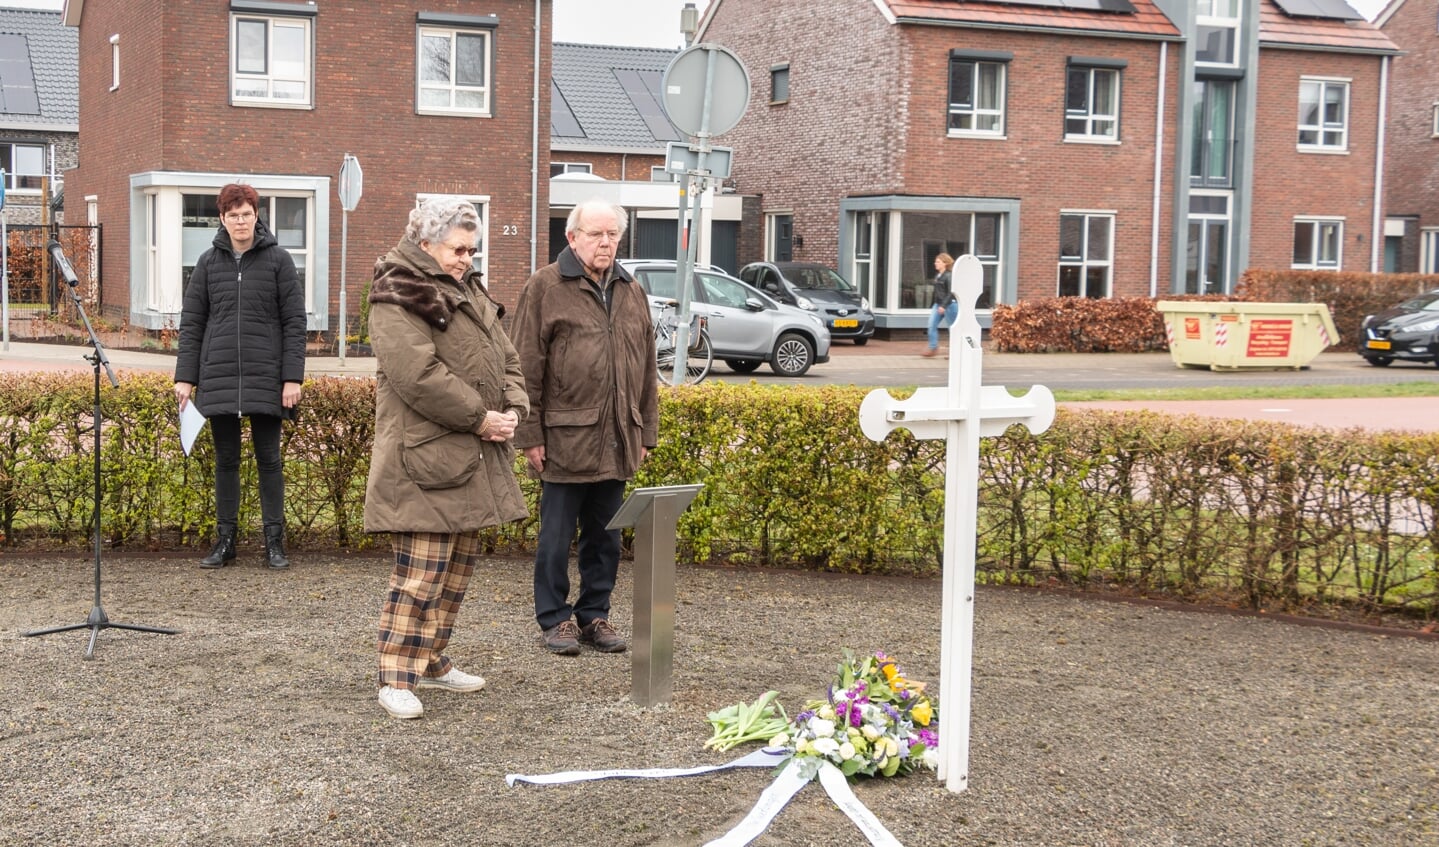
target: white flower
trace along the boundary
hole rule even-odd
[[[809,725],[810,730],[819,738],[831,738],[835,733],[835,723],[831,720],[816,717],[810,720]]]
[[[862,734],[868,741],[873,741],[881,736],[881,731],[872,725],[866,723],[861,729]]]
[[[831,737],[821,737],[812,742],[811,747],[818,754],[824,756],[828,756],[839,751],[840,745]]]
[[[788,734],[782,732],[771,739],[768,746],[773,747],[788,747],[790,743],[790,739]]]
[[[856,751],[854,745],[847,741],[839,745],[838,750],[839,755],[842,760],[848,760],[854,758]]]
[[[921,757],[921,761],[924,766],[930,769],[936,769],[939,761],[939,754],[937,749],[933,747],[927,747]]]

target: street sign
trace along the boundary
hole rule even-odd
[[[356,157],[346,153],[340,170],[338,191],[342,209],[346,212],[354,211],[361,197],[363,176],[361,167]]]
[[[719,135],[733,128],[743,115],[750,97],[750,83],[746,70],[736,55],[727,48],[714,44],[702,43],[681,51],[670,64],[663,75],[663,104],[666,114],[677,129],[688,135]]]
[[[699,148],[679,142],[668,142],[664,169],[671,174],[682,174],[699,171]],[[706,167],[709,176],[718,179],[724,179],[730,177],[733,148],[718,146],[710,146]]]

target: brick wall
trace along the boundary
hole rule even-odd
[[[736,148],[731,176],[741,194],[761,194],[765,212],[790,212],[805,244],[794,251],[794,259],[834,264],[838,248],[838,198],[854,194],[898,191],[903,115],[895,106],[908,72],[901,60],[901,42],[895,28],[886,24],[871,0],[824,0],[803,4],[761,2],[757,0],[724,0],[704,38],[733,49],[749,72],[752,91],[746,116],[735,129],[716,139],[718,144]],[[771,66],[789,63],[789,103],[770,106]]]
[[[1380,62],[1377,57],[1288,50],[1262,50],[1260,57],[1254,136],[1253,213],[1249,228],[1251,243],[1248,267],[1263,269],[1284,269],[1292,265],[1295,216],[1338,216],[1344,218],[1343,270],[1364,271],[1370,270],[1377,146]],[[1305,76],[1350,80],[1350,90],[1347,153],[1337,154],[1302,152],[1296,149],[1300,80]]]
[[[1439,99],[1439,3],[1434,0],[1406,0],[1383,26],[1383,32],[1405,52],[1391,64],[1389,116],[1386,135],[1385,179],[1386,215],[1418,217],[1418,226],[1439,227],[1439,139],[1433,136],[1433,111]],[[1401,271],[1418,270],[1418,228],[1411,226],[1406,234]]]
[[[801,8],[746,0],[725,0],[705,37],[735,50],[751,73],[750,111],[739,127],[719,140],[736,148],[735,178],[740,192],[761,194],[765,212],[791,211],[804,242],[794,258],[837,264],[840,198],[884,193],[953,197],[1018,198],[1023,204],[1018,276],[1020,296],[1051,296],[1055,293],[1060,208],[1116,211],[1114,294],[1148,294],[1149,284],[1159,46],[1153,42],[929,26],[888,25],[869,0],[827,0]],[[1007,50],[1015,56],[1009,67],[1006,140],[947,138],[948,62],[950,49]],[[1101,56],[1130,62],[1122,77],[1120,146],[1063,142],[1063,96],[1067,55]],[[789,62],[790,99],[787,105],[769,105],[771,66]],[[1170,224],[1166,213],[1159,238],[1162,268],[1169,262]],[[1169,50],[1168,80],[1178,79],[1179,50]],[[1169,92],[1166,126],[1177,126],[1176,95]],[[1172,194],[1172,174],[1167,166],[1162,175],[1164,196]],[[1167,162],[1174,158],[1172,142],[1162,152]]]
[[[98,195],[101,220],[106,225],[105,302],[110,310],[129,306],[129,176],[152,170],[227,174],[275,174],[337,177],[344,153],[356,155],[364,170],[364,195],[348,221],[348,308],[357,315],[360,292],[377,257],[398,241],[417,193],[489,195],[489,282],[501,298],[512,302],[530,271],[532,103],[535,3],[498,0],[479,10],[463,0],[427,0],[423,3],[323,3],[314,19],[315,77],[313,110],[229,106],[229,4],[142,0],[86,4],[80,30],[81,165],[67,181],[67,195]],[[494,35],[493,118],[417,116],[414,87],[416,10],[425,12],[498,15],[499,26]],[[341,214],[337,198],[331,197],[330,228],[316,237],[329,243],[332,318],[338,308]],[[108,37],[121,34],[121,86],[112,93]],[[542,79],[549,79],[550,14],[541,16]],[[548,184],[541,178],[538,201],[541,223],[547,217]],[[547,228],[538,228],[537,258],[546,256]],[[540,174],[548,173],[548,140],[542,137]],[[543,85],[539,109],[548,115],[549,85]]]

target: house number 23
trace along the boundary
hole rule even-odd
[[[516,225],[511,225],[507,224],[502,226],[502,235],[509,236],[519,234],[519,227]]]

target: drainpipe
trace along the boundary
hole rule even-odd
[[[534,34],[534,74],[532,102],[532,129],[531,188],[530,229],[530,272],[532,275],[537,268],[538,192],[539,125],[541,60],[542,14],[543,0],[537,0],[535,7]]]
[[[1166,103],[1167,55],[1168,41],[1161,41],[1160,46],[1159,69],[1153,183],[1153,202],[1151,228],[1150,297],[1157,298],[1158,257],[1162,196],[1162,167],[1165,123],[1164,114]]]
[[[1388,73],[1391,57],[1383,56],[1381,66],[1380,97],[1379,95],[1375,168],[1375,181],[1371,238],[1371,248],[1370,273],[1381,272],[1384,236],[1382,212],[1383,198],[1383,166],[1385,155],[1386,133],[1385,119],[1387,104]]]

